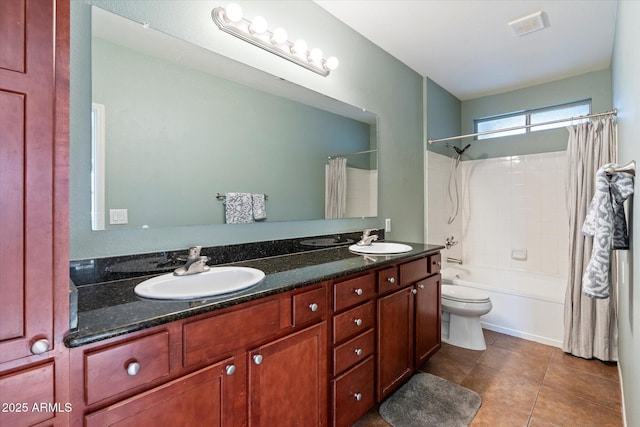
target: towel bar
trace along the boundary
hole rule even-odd
[[[220,200],[224,200],[226,196],[225,195],[221,193],[217,193],[216,195],[216,199]],[[268,199],[268,195],[266,194],[264,194],[265,200]]]

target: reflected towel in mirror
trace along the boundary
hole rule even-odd
[[[224,207],[225,205],[225,221],[227,224],[242,223],[254,223],[252,193],[241,193],[229,192],[231,193],[225,193]]]
[[[263,221],[267,219],[265,198],[265,194],[252,194],[252,209],[253,219],[256,221]]]

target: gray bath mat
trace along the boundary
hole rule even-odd
[[[417,427],[432,426],[445,427],[469,426],[481,404],[481,397],[476,393],[459,385],[433,375],[425,373],[418,373],[380,405],[379,412],[382,418],[394,427]]]

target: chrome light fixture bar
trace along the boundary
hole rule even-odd
[[[235,3],[231,3],[224,8],[220,7],[214,8],[211,13],[213,20],[220,30],[232,35],[310,70],[325,77],[339,65],[338,58],[331,56],[325,59],[321,50],[317,48],[308,50],[307,43],[301,39],[294,42],[289,41],[287,33],[281,26],[272,31],[268,30],[266,21],[262,16],[257,16],[252,20],[244,18],[240,6]]]

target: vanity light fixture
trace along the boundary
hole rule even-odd
[[[268,28],[266,19],[258,15],[251,20],[244,18],[241,7],[235,3],[230,3],[225,8],[221,7],[214,8],[211,13],[213,20],[219,29],[261,48],[326,77],[330,72],[338,67],[339,61],[334,55],[324,59],[322,50],[314,48],[309,51],[307,43],[300,38],[294,42],[289,41],[287,31],[280,26],[271,32]]]

